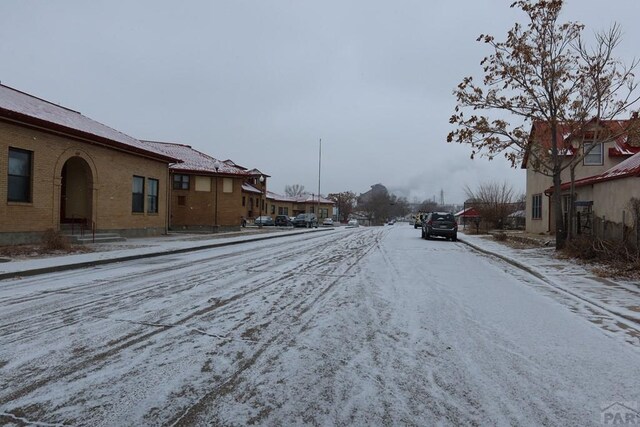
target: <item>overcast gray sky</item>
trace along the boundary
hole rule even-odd
[[[465,75],[481,76],[480,60],[490,52],[475,40],[480,33],[490,33],[501,41],[516,20],[523,22],[523,14],[509,7],[513,0],[403,1],[293,1],[39,0],[1,0],[0,5],[0,81],[6,85],[62,105],[134,137],[187,144],[219,159],[228,159],[271,175],[269,190],[282,193],[286,184],[302,184],[309,192],[318,192],[318,142],[322,138],[322,194],[349,190],[360,194],[378,182],[410,201],[438,197],[442,189],[446,203],[461,203],[465,198],[463,187],[490,181],[509,181],[518,193],[525,192],[524,170],[510,168],[506,161],[469,160],[469,147],[445,143],[455,102],[451,92]],[[620,22],[625,36],[617,54],[628,64],[638,53],[640,6],[639,0],[567,0],[563,19],[584,22],[588,34]]]

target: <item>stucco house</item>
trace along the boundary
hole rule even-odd
[[[180,162],[175,157],[157,151],[148,144],[86,117],[80,113],[0,84],[0,244],[30,243],[38,241],[47,229],[59,230],[68,224],[102,232],[115,232],[125,236],[144,236],[161,234],[167,231],[169,164]]]
[[[236,166],[231,162],[224,162],[192,148],[191,146],[181,144],[151,141],[144,141],[158,151],[181,161],[170,165],[169,208],[169,230],[182,230],[213,232],[236,229],[240,228],[245,211],[242,206],[243,186],[245,180],[250,178],[251,174],[242,168]]]
[[[578,135],[571,132],[569,128],[561,126],[558,130],[559,154],[566,157],[565,164],[575,156],[580,155],[594,145],[580,164],[576,167],[575,176],[576,182],[604,174],[640,151],[640,139],[634,130],[638,119],[633,117],[627,120],[603,121],[592,121],[585,131]],[[533,233],[553,233],[555,229],[555,221],[552,194],[552,178],[540,172],[540,167],[530,153],[525,153],[521,167],[526,170],[526,231]],[[534,123],[530,134],[531,146],[543,151],[549,151],[551,146],[551,133],[545,123]],[[562,208],[564,215],[568,213],[570,200],[569,195],[570,171],[568,167],[561,173],[562,189]],[[608,197],[621,199],[616,205],[628,201],[628,189],[624,186],[614,189]],[[597,135],[605,133],[616,137],[601,140]],[[615,187],[623,181],[615,180]],[[585,195],[578,195],[579,202]],[[599,205],[605,201],[597,200]]]
[[[633,210],[632,199],[640,200],[640,152],[634,155],[600,174],[575,181],[575,192],[579,210],[587,207],[590,215],[578,224],[581,228],[587,227],[586,232],[592,232],[599,236],[609,239],[626,239],[625,232],[638,225],[638,212]],[[569,191],[571,183],[565,183],[561,186],[563,191]]]

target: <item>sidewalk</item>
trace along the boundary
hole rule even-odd
[[[607,330],[619,332],[620,330],[629,329],[628,333],[636,338],[636,344],[640,343],[640,284],[632,281],[616,280],[595,276],[588,264],[578,264],[575,260],[557,258],[553,245],[524,249],[516,249],[497,241],[490,235],[470,235],[459,233],[459,240],[483,253],[498,257],[520,269],[524,270],[540,280],[548,288],[547,292],[553,297],[570,306],[573,311],[580,312],[595,323],[603,324],[607,321],[602,314],[612,315],[615,324],[602,326]]]
[[[175,233],[155,237],[139,238],[131,238],[121,242],[86,244],[93,252],[55,256],[46,256],[15,260],[8,262],[0,262],[0,280],[94,266],[111,263],[178,253],[255,241],[277,238],[297,234],[328,230],[323,228],[311,229],[282,229],[270,227],[260,228],[246,228],[241,231],[215,234],[197,234]]]

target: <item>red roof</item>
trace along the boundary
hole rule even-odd
[[[640,177],[640,152],[598,175],[576,180],[574,184],[577,187],[596,184],[602,182],[630,177]],[[571,182],[561,184],[561,189],[565,190],[570,188]],[[553,187],[546,191],[552,194]]]
[[[457,213],[453,215],[457,217],[469,218],[473,218],[480,217],[480,215],[474,207],[468,207]]]
[[[599,124],[605,128],[612,134],[617,136],[614,141],[614,146],[609,148],[609,157],[625,157],[640,152],[639,135],[639,130],[634,130],[630,136],[626,131],[636,119],[632,118],[625,120],[600,120]],[[574,131],[570,125],[564,124],[559,124],[557,131],[558,149],[566,155],[574,155],[574,149],[571,145],[571,140],[576,136]],[[538,121],[533,124],[532,129],[530,134],[532,139],[535,138],[536,142],[540,144],[545,148],[551,150],[551,132],[548,122]],[[529,152],[527,151],[524,156],[521,168],[525,169],[527,165]],[[593,119],[588,123],[595,123],[597,119]]]
[[[181,144],[152,141],[143,141],[158,151],[180,160],[181,162],[170,166],[170,171],[212,174],[227,175],[235,175],[245,177],[248,175],[246,171],[230,164],[216,159],[208,155],[194,149],[190,146]]]
[[[177,159],[156,151],[147,144],[105,125],[84,116],[78,112],[52,103],[6,86],[0,84],[0,118],[40,127],[46,129],[67,134],[96,142],[106,146],[155,158],[167,162],[176,162]]]

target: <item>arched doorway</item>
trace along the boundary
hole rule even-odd
[[[93,181],[91,169],[85,160],[80,157],[71,157],[64,163],[61,173],[60,223],[74,223],[89,224],[92,219],[92,195]]]

